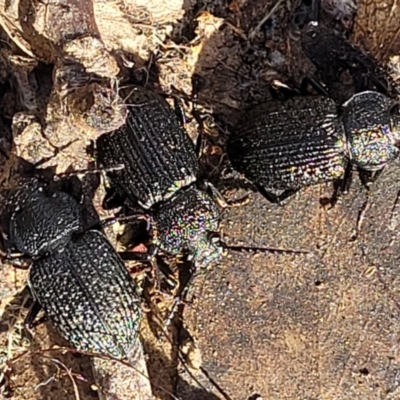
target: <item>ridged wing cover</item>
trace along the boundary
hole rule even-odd
[[[338,117],[336,105],[333,100],[320,96],[296,97],[284,102],[273,101],[256,106],[246,113],[234,129],[228,141],[227,152],[234,168],[253,182],[267,189],[275,190],[298,189],[302,187],[340,178],[344,174],[346,163],[347,150],[344,129]]]
[[[400,126],[398,120],[398,111],[395,107],[392,112],[393,101],[387,97],[380,93],[372,91],[366,91],[352,96],[343,106],[343,120],[348,138],[352,162],[364,170],[374,171],[382,168],[388,163],[398,157],[399,153]]]
[[[171,201],[163,205],[158,209],[153,211],[151,223],[153,238],[152,242],[164,251],[170,254],[176,255],[188,250],[193,257],[194,263],[199,267],[204,267],[220,256],[222,249],[210,240],[211,234],[217,232],[219,227],[219,219],[220,213],[216,204],[212,198],[206,193],[193,186],[178,192]]]
[[[103,234],[97,231],[88,231],[75,241],[70,242],[64,250],[45,258],[35,261],[31,268],[29,278],[29,285],[35,298],[41,305],[49,319],[64,338],[72,344],[78,350],[108,355],[118,358],[123,358],[132,352],[136,346],[141,313],[140,304],[135,285],[124,264],[116,252]]]
[[[9,226],[10,242],[20,252],[33,257],[55,251],[68,243],[73,233],[81,229],[81,221],[80,206],[73,197],[66,193],[62,192],[47,193],[45,186],[41,185],[37,179],[33,179],[18,190],[7,200],[8,206],[12,209]]]
[[[101,164],[107,167],[123,164],[126,168],[108,174],[120,195],[134,203],[137,199],[139,204],[145,208],[149,208],[157,202],[168,199],[179,189],[195,181],[197,176],[199,167],[193,143],[185,130],[180,124],[176,115],[164,98],[159,95],[144,88],[134,87],[127,101],[128,107],[128,116],[125,125],[116,131],[101,136],[97,141],[98,157]]]

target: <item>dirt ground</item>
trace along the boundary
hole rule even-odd
[[[167,316],[173,300],[152,289],[142,302],[145,315],[141,329],[142,356],[129,367],[120,364],[104,367],[86,356],[57,348],[68,346],[48,322],[37,326],[31,339],[23,332],[23,320],[31,301],[25,286],[27,273],[4,263],[0,276],[0,359],[3,399],[170,399],[195,400],[400,399],[399,308],[400,281],[398,271],[399,244],[397,231],[400,220],[396,204],[400,179],[399,161],[390,166],[373,188],[361,234],[353,241],[356,219],[366,195],[356,176],[351,193],[329,211],[320,202],[333,192],[330,184],[304,190],[283,207],[271,204],[257,193],[250,193],[249,203],[226,210],[222,215],[222,234],[227,244],[310,251],[306,254],[257,253],[228,250],[225,257],[197,277],[187,302],[180,309],[166,335],[162,334],[158,320]],[[68,1],[0,0],[0,162],[2,188],[13,186],[23,163],[63,173],[70,168],[85,169],[92,160],[87,151],[90,141],[124,123],[125,109],[117,91],[128,79],[144,83],[155,89],[190,98],[193,76],[200,76],[198,104],[205,121],[206,139],[202,158],[204,175],[213,181],[229,199],[248,193],[222,184],[219,176],[226,166],[223,147],[230,128],[237,120],[242,109],[269,98],[269,87],[274,78],[298,86],[304,76],[313,76],[315,69],[302,53],[297,33],[290,23],[296,0],[118,0]],[[391,69],[393,80],[400,80],[400,6],[397,1],[358,0],[356,15],[351,0],[322,0],[324,13],[344,19],[351,37]],[[101,218],[113,215],[100,208],[105,188],[94,178],[83,185]],[[129,262],[131,272],[141,285],[148,273],[147,267]],[[189,134],[195,139],[198,131],[187,104]],[[116,226],[106,232],[115,240]]]

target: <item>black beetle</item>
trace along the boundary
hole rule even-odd
[[[118,198],[132,207],[139,205],[148,212],[149,230],[152,236],[151,242],[154,247],[172,255],[188,252],[195,267],[205,266],[221,255],[222,249],[215,234],[218,229],[220,212],[213,198],[198,186],[199,163],[194,144],[179,120],[175,112],[161,95],[142,87],[134,86],[127,97],[128,113],[126,124],[117,130],[100,136],[97,141],[97,158],[101,167],[109,168],[119,164],[125,165],[120,171],[107,173],[114,189],[114,200]]]
[[[7,245],[9,251],[16,251],[31,259],[28,283],[35,301],[25,321],[27,327],[31,326],[40,309],[43,308],[47,316],[62,336],[74,346],[77,350],[123,358],[131,354],[137,345],[139,324],[141,314],[140,303],[135,284],[121,259],[107,239],[99,230],[84,230],[82,221],[81,208],[77,201],[69,194],[54,188],[36,178],[31,178],[13,193],[6,202],[6,215],[9,215]]]
[[[258,186],[263,195],[269,200],[275,202],[282,201],[303,187],[323,182],[343,179],[344,188],[350,181],[350,176],[353,164],[363,171],[379,171],[399,155],[400,133],[400,114],[389,98],[378,92],[366,91],[353,96],[339,108],[331,98],[320,96],[299,96],[285,102],[273,101],[258,105],[247,112],[235,127],[228,141],[227,152],[233,167]]]
[[[315,85],[324,96],[299,96],[285,102],[271,101],[254,107],[245,113],[233,130],[227,145],[227,152],[233,167],[258,186],[262,194],[271,201],[279,203],[303,187],[323,182],[341,180],[342,184],[336,188],[332,201],[334,203],[340,191],[346,191],[350,184],[353,165],[358,168],[362,182],[366,186],[378,177],[383,168],[398,156],[400,143],[400,114],[395,99],[398,92],[393,82],[376,60],[348,41],[339,32],[318,23],[320,7],[319,0],[301,1],[294,13],[293,22],[301,28],[301,42],[304,53],[314,64],[325,87]],[[349,85],[342,82],[344,73],[349,73],[353,81]]]
[[[344,102],[355,93],[370,90],[381,92],[391,98],[396,99],[399,94],[398,87],[382,65],[371,55],[363,51],[357,46],[348,41],[342,34],[330,28],[324,26],[313,20],[303,28],[301,32],[301,43],[303,51],[316,67],[319,78],[326,86],[329,96],[340,104]]]
[[[128,113],[125,126],[115,131],[100,136],[97,141],[97,158],[101,168],[110,169],[121,163],[125,167],[117,172],[108,172],[112,186],[114,198],[131,206],[140,205],[142,215],[144,207],[148,224],[147,229],[150,234],[150,247],[149,256],[154,257],[158,250],[162,250],[165,254],[175,256],[186,254],[191,262],[189,281],[193,278],[198,270],[207,266],[212,262],[219,259],[225,249],[272,251],[278,252],[303,253],[304,251],[272,249],[256,247],[228,246],[221,240],[218,232],[221,212],[215,200],[225,201],[212,185],[198,179],[199,163],[194,144],[179,120],[176,113],[162,96],[145,88],[134,86],[127,97]],[[207,189],[212,190],[212,196],[207,193]],[[187,282],[181,290],[188,288]]]
[[[196,181],[199,171],[199,165],[193,143],[180,122],[175,112],[161,95],[141,87],[135,86],[131,90],[126,101],[129,108],[126,122],[122,127],[111,133],[107,133],[99,137],[96,145],[98,153],[97,158],[101,165],[106,168],[113,167],[118,164],[123,164],[125,168],[107,173],[116,190],[115,195],[120,197],[132,206],[139,205],[148,210],[155,204],[169,199],[182,188],[187,186]]]

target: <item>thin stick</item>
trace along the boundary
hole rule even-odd
[[[249,39],[253,39],[257,32],[261,27],[276,11],[284,0],[278,0],[270,11],[270,12],[265,15],[264,17],[254,29],[249,33],[248,37]]]
[[[50,357],[44,356],[42,356],[49,359],[57,365],[61,366],[66,372],[70,379],[72,383],[74,391],[75,398],[76,400],[80,400],[80,397],[78,388],[74,378],[71,372],[67,367],[65,364],[58,360]]]

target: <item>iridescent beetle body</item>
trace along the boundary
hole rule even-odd
[[[115,131],[100,136],[97,141],[98,157],[101,164],[107,167],[113,166],[119,163],[125,165],[122,170],[107,173],[115,188],[117,193],[132,205],[138,204],[145,209],[149,209],[156,203],[167,200],[182,188],[196,181],[199,169],[196,153],[192,141],[180,124],[177,117],[165,99],[158,94],[140,87],[133,87],[128,98],[128,113],[125,125]]]
[[[365,171],[378,171],[398,156],[400,118],[398,113],[392,107],[392,100],[377,92],[368,91],[353,96],[340,109],[332,99],[322,96],[316,97],[306,96],[294,98],[285,102],[269,102],[255,107],[243,116],[241,120],[234,128],[228,142],[227,151],[233,167],[259,186],[268,199],[274,201],[281,201],[303,187],[323,182],[339,180],[344,177],[347,167],[353,165]]]
[[[227,151],[234,168],[245,175],[248,179],[270,191],[289,190],[296,190],[302,187],[340,178],[344,173],[346,165],[347,149],[347,144],[344,130],[337,117],[337,111],[335,103],[330,99],[320,96],[305,99],[300,97],[293,98],[285,102],[271,102],[262,104],[251,109],[236,126],[228,143]]]
[[[176,114],[163,97],[145,88],[133,87],[127,99],[128,112],[127,123],[118,130],[102,135],[97,141],[97,157],[102,167],[109,168],[123,163],[124,169],[107,174],[118,197],[131,206],[139,204],[149,216],[149,227],[153,245],[170,254],[188,253],[198,267],[207,265],[221,254],[222,250],[211,238],[218,227],[219,211],[213,199],[202,189],[197,186],[197,177],[199,173],[199,165],[194,145],[186,131],[181,125]]]
[[[91,230],[85,232],[69,242],[62,250],[34,261],[29,274],[29,286],[35,299],[39,302],[46,315],[63,337],[79,351],[108,355],[117,358],[124,358],[131,354],[137,345],[140,319],[140,300],[136,291],[135,285],[123,262],[105,236],[99,231]]]
[[[101,232],[94,230],[83,230],[82,226],[80,205],[67,193],[50,189],[35,178],[26,183],[9,197],[6,207],[9,214],[9,229],[8,246],[10,250],[15,250],[32,259],[29,274],[28,282],[36,303],[27,317],[27,325],[33,322],[38,310],[38,303],[59,333],[79,351],[86,351],[121,358],[130,355],[137,344],[139,324],[141,314],[140,303],[135,284],[121,259],[107,239]]]

